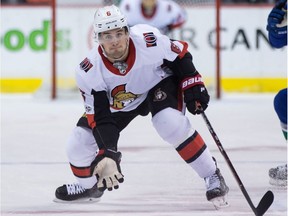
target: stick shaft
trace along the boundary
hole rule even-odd
[[[220,151],[228,165],[241,190],[249,205],[255,214],[256,215],[258,214],[256,209],[242,182],[235,169],[229,158],[222,145],[210,122],[207,117],[204,111],[201,114],[207,126],[209,131],[213,138]]]

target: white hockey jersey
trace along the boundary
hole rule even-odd
[[[162,33],[166,33],[168,29],[167,30],[168,25],[170,29],[172,29],[181,26],[186,20],[186,13],[179,5],[174,2],[170,0],[157,0],[157,6],[153,14],[149,17],[145,15],[141,6],[141,0],[122,0],[119,7],[122,13],[126,16],[129,26],[132,26],[138,24],[146,24],[151,25],[159,29]]]
[[[160,33],[158,29],[147,25],[136,25],[130,29],[130,37],[129,54],[126,62],[128,66],[125,72],[120,72],[103,54],[101,47],[96,47],[91,50],[86,57],[77,68],[76,77],[77,84],[84,97],[86,113],[94,115],[94,99],[92,93],[94,91],[105,91],[109,100],[111,112],[124,111],[130,111],[138,107],[145,99],[149,90],[162,80],[171,75],[161,68],[164,59],[171,61],[175,60],[180,54],[180,57],[187,52],[187,44],[177,41],[172,41],[166,36]]]

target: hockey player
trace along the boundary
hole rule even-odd
[[[127,17],[128,25],[131,26],[138,24],[148,24],[153,26],[159,29],[163,34],[167,34],[174,29],[181,27],[185,23],[186,19],[186,13],[177,3],[170,0],[122,0],[120,4],[120,9],[123,14]]]
[[[275,6],[270,13],[268,17],[268,22],[267,27],[269,39],[270,44],[275,48],[281,48],[287,45],[287,0],[279,0],[275,5]],[[287,143],[287,88],[280,90],[277,94],[274,99],[274,108],[279,118],[284,136]],[[278,186],[287,186],[287,164],[281,165],[276,167],[269,170],[270,184]]]
[[[280,90],[277,94],[274,99],[274,108],[279,118],[282,130],[287,143],[287,88]],[[277,186],[287,186],[287,164],[283,165],[280,165],[275,168],[272,168],[269,170],[270,184]]]
[[[79,183],[64,185],[56,189],[56,201],[65,201],[76,202],[99,199],[105,190],[117,189],[124,180],[120,165],[121,153],[118,149],[118,141],[120,132],[138,115],[146,116],[151,112],[153,125],[160,136],[166,141],[171,144],[187,164],[193,168],[206,183],[206,194],[208,201],[219,202],[219,205],[226,205],[225,196],[229,190],[206,144],[199,133],[193,128],[183,111],[183,96],[188,110],[193,114],[200,114],[199,103],[205,111],[210,98],[204,84],[201,76],[195,68],[192,62],[192,56],[187,50],[187,43],[179,41],[172,41],[166,36],[160,33],[158,29],[148,25],[136,25],[129,29],[126,19],[115,5],[97,9],[94,20],[94,28],[96,40],[100,45],[92,49],[77,68],[76,81],[84,99],[85,115],[80,119],[69,140],[67,150],[68,157],[72,171]]]

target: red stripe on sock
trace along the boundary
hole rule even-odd
[[[205,144],[204,140],[202,138],[198,133],[197,136],[189,143],[182,149],[179,151],[178,152],[179,154],[185,161],[188,160],[196,155],[202,148]]]
[[[82,178],[85,177],[90,177],[91,175],[90,167],[76,167],[70,164],[70,166],[74,175],[81,178],[82,176]]]

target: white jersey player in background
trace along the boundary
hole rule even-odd
[[[146,24],[151,25],[159,29],[163,34],[167,34],[174,29],[181,27],[185,23],[186,19],[186,13],[184,9],[180,7],[177,3],[171,0],[122,0],[119,7],[122,13],[126,16],[129,26],[133,26],[137,24]]]
[[[229,190],[219,169],[206,144],[199,133],[193,128],[189,120],[184,114],[183,97],[188,111],[194,114],[201,114],[199,106],[206,110],[210,98],[200,75],[194,66],[191,54],[187,51],[188,45],[184,42],[171,40],[157,29],[151,26],[142,24],[129,28],[125,17],[115,5],[97,9],[94,20],[94,28],[96,40],[99,45],[91,50],[77,68],[76,81],[84,99],[85,113],[80,119],[72,133],[67,146],[67,153],[71,169],[79,183],[73,184],[66,184],[56,189],[56,201],[79,202],[99,200],[105,190],[117,189],[124,179],[120,166],[121,153],[118,149],[118,141],[120,132],[138,115],[146,116],[151,112],[153,125],[158,133],[166,142],[171,144],[182,158],[206,183],[206,196],[208,200],[219,206],[226,206],[225,196]]]

